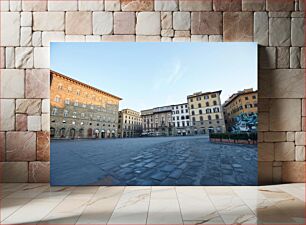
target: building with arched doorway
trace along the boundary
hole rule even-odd
[[[50,111],[51,109],[50,128],[51,138],[65,138],[69,139],[82,138],[113,138],[117,137],[118,131],[118,120],[119,102],[121,98],[86,84],[64,75],[54,71],[51,71],[51,88]]]

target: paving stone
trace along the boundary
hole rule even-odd
[[[105,11],[120,11],[120,0],[108,0],[104,2],[105,6]]]
[[[154,7],[155,11],[178,11],[178,0],[169,0],[165,1],[154,1]]]
[[[290,18],[270,18],[269,21],[269,45],[272,46],[278,46],[276,47],[285,46],[290,46],[291,42],[290,31]]]
[[[259,86],[259,95],[263,98],[303,98],[305,93],[304,84],[304,71],[300,69],[278,69],[276,70],[261,70],[259,73],[259,78],[258,82]]]
[[[290,51],[289,47],[277,47],[277,68],[283,68],[285,69],[290,67]]]
[[[173,29],[176,30],[189,30],[190,28],[190,13],[188,12],[174,12],[173,15]]]
[[[295,143],[296,145],[300,145],[302,146],[306,145],[305,132],[296,132],[295,135]]]
[[[182,174],[183,170],[178,169],[174,170],[174,171],[170,173],[169,177],[175,179],[179,179]]]
[[[50,161],[50,133],[45,131],[39,131],[41,132],[37,132],[37,160],[40,161]]]
[[[165,179],[167,177],[167,173],[161,172],[159,172],[151,176],[151,178],[157,180],[161,181]]]
[[[77,11],[78,9],[78,0],[71,0],[67,1],[63,0],[64,1],[58,0],[48,0],[48,11]]]
[[[38,31],[34,32],[33,31],[32,38],[32,44],[34,47],[38,47],[42,46],[42,32]]]
[[[50,66],[50,48],[48,47],[35,47],[34,50],[34,68],[38,69],[42,69],[49,68]]]
[[[160,30],[161,26],[160,21],[160,13],[158,12],[141,12],[137,14],[136,33],[138,35],[160,35]]]
[[[275,143],[275,160],[278,161],[294,161],[295,157],[295,147],[293,142],[281,142],[279,143]]]
[[[114,34],[135,34],[136,15],[135,14],[134,12],[115,12],[114,15]]]
[[[192,12],[191,17],[191,33],[194,34],[222,34],[222,14],[218,12]]]
[[[65,40],[65,33],[63,32],[42,32],[42,45],[45,46],[50,46],[50,42],[64,42]]]
[[[31,46],[32,40],[32,28],[30,27],[21,27],[20,45],[21,46]]]
[[[107,34],[111,34],[113,31],[113,14],[110,12],[94,12],[93,15],[93,34],[98,34],[102,35]]]
[[[40,115],[41,113],[41,100],[39,99],[16,99],[16,113],[24,113],[30,115]]]
[[[223,42],[223,36],[221,35],[209,35],[209,42]]]
[[[50,82],[49,76],[50,78],[49,70],[45,69],[35,69],[33,70],[27,70],[26,73],[26,98],[49,98],[50,94],[50,85],[49,80]]]
[[[107,42],[135,42],[135,35],[103,35],[102,37],[102,41]]]
[[[265,132],[264,135],[264,142],[282,142],[286,141],[287,137],[287,136],[286,132]]]
[[[92,28],[92,13],[90,12],[66,12],[66,18],[65,22],[66,28],[65,30],[67,35],[82,35],[91,34],[93,33]]]
[[[265,0],[242,0],[242,10],[245,11],[264,11],[265,9]]]
[[[4,98],[24,98],[24,72],[23,70],[11,69],[4,69],[2,70],[1,71],[1,81],[0,85],[1,91],[1,97]]]
[[[208,35],[191,35],[191,41],[194,42],[208,42]]]
[[[47,1],[43,1],[29,0],[22,0],[22,10],[25,11],[46,11],[47,9]]]
[[[156,166],[157,164],[153,162],[149,163],[144,166],[147,168],[152,168]]]
[[[179,7],[180,11],[212,11],[212,0],[207,0],[193,1],[191,5],[190,2],[190,0],[179,0]]]
[[[31,27],[32,25],[32,13],[30,12],[21,12],[21,24],[19,25],[24,26]]]
[[[64,12],[34,12],[33,15],[33,30],[36,31],[64,31],[65,27],[65,25],[64,27],[65,21]]]
[[[36,134],[33,132],[7,132],[6,137],[6,157],[8,161],[34,161],[36,158]]]
[[[122,11],[152,11],[154,7],[154,1],[152,0],[121,0],[121,7]]]
[[[170,12],[162,12],[161,15],[161,28],[164,29],[168,30],[172,30],[173,26],[172,23],[173,25],[172,20],[173,22],[172,13]]]
[[[28,162],[1,162],[0,164],[2,172],[1,181],[5,183],[13,183],[17,182],[24,183],[28,182]]]
[[[266,0],[266,7],[268,11],[293,11],[294,9],[294,0],[279,1],[271,0]]]
[[[29,162],[29,182],[42,183],[48,183],[50,180],[50,162]]]
[[[0,99],[0,106],[1,108],[0,113],[1,117],[0,124],[0,130],[3,131],[10,131],[15,129],[15,100],[11,99]]]
[[[276,67],[276,48],[274,47],[260,47],[259,50],[259,65],[261,69],[275,69]]]
[[[295,161],[305,161],[305,146],[296,146],[295,149]]]
[[[305,170],[305,166],[306,162],[284,162],[282,165],[282,182],[291,183],[305,182],[306,181]]]
[[[17,12],[2,12],[1,15],[1,46],[19,46],[20,36],[20,14]]]
[[[16,12],[23,10],[22,9],[22,2],[21,0],[18,0],[14,1],[10,1],[10,2],[8,1],[6,2],[9,2],[9,8],[11,12],[17,11]],[[2,12],[2,8],[1,6],[1,10]]]
[[[173,171],[176,167],[175,165],[167,165],[163,167],[162,166],[161,171],[169,172]]]
[[[104,8],[104,1],[102,0],[79,0],[78,3],[78,7],[79,11],[102,11]]]
[[[233,11],[231,12],[241,11],[242,7],[242,5],[241,0],[213,0],[213,7],[214,11]]]
[[[299,47],[290,47],[290,68],[297,69],[301,68],[300,61],[301,63],[301,54],[300,56],[301,51]]]
[[[225,12],[223,15],[223,29],[224,41],[253,41],[253,14],[249,12]]]
[[[269,33],[268,24],[269,26],[268,19],[268,14],[265,12],[255,12],[254,15],[254,40],[256,43],[257,41],[259,45],[268,46],[269,42]]]

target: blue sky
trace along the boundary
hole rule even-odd
[[[246,88],[253,88],[257,90],[257,44],[253,43],[102,43],[51,43],[51,69],[123,98],[120,104],[120,109],[129,108],[139,111],[145,109],[161,106],[187,102],[186,96],[199,91],[204,92],[222,90],[221,100],[223,102],[233,93]]]

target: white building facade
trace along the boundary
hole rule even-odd
[[[192,135],[192,125],[190,121],[190,116],[188,107],[188,103],[184,103],[182,104],[172,105],[172,121],[174,129],[174,135],[182,135],[180,136]]]

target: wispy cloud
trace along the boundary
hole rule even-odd
[[[174,62],[169,69],[163,70],[161,73],[165,74],[163,78],[156,81],[153,86],[153,90],[155,90],[155,91],[162,88],[164,86],[170,87],[172,86],[183,77],[184,71],[183,65],[182,64],[180,60],[178,60]]]

